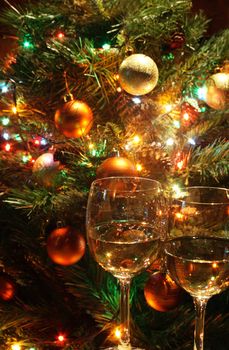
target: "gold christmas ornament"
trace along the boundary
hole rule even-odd
[[[111,157],[107,159],[101,163],[97,170],[97,178],[109,177],[116,176],[137,176],[137,171],[135,165],[129,160],[127,158],[121,157],[115,156],[117,157]]]
[[[64,266],[68,266],[74,264],[80,260],[83,256],[85,252],[86,244],[84,237],[81,233],[77,231],[73,228],[69,226],[65,226],[67,227],[58,228],[52,231],[48,238],[47,243],[47,250],[48,254],[52,261],[56,263]]]
[[[55,124],[58,129],[67,137],[72,138],[78,138],[87,134],[92,127],[93,115],[92,111],[89,106],[85,103],[81,101],[77,100],[72,100],[67,102],[60,108],[56,111],[55,116]]]
[[[228,73],[218,72],[220,73],[213,74],[208,80],[210,84],[208,85],[214,85],[215,87],[224,91],[228,91],[229,89],[229,75]]]
[[[143,54],[132,54],[124,60],[120,66],[119,71],[119,81],[122,88],[129,94],[138,96],[147,94],[153,90],[157,83],[158,79],[158,75],[159,75],[157,66],[155,62],[150,57]]]
[[[221,89],[220,89],[213,85],[208,85],[207,88],[205,101],[209,107],[210,107],[216,110],[222,110],[226,108],[226,96],[225,92]]]

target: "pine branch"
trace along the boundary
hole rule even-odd
[[[213,178],[218,182],[220,178],[226,177],[229,173],[229,143],[225,140],[219,140],[214,141],[213,143],[204,148],[198,147],[192,152],[188,162],[187,169],[185,170],[184,177],[188,178],[196,175],[202,179],[202,181],[206,181],[209,178]]]

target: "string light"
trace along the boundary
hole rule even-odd
[[[178,211],[175,215],[178,220],[182,221],[184,217],[185,216],[181,213],[179,212]]]
[[[132,143],[137,144],[139,144],[141,141],[141,137],[140,139],[139,135],[135,135],[133,138]]]
[[[16,343],[11,346],[11,350],[21,350],[21,347],[19,343]]]
[[[116,338],[119,339],[121,338],[121,332],[119,328],[120,327],[116,327],[114,333]]]
[[[194,146],[196,145],[196,143],[194,139],[193,138],[189,138],[188,141],[188,143]]]
[[[16,106],[13,106],[12,109],[13,114],[17,114],[17,110]]]
[[[174,145],[174,140],[172,138],[168,138],[170,139],[167,139],[166,144],[167,146],[171,146]]]
[[[5,132],[2,134],[2,136],[5,140],[9,140],[10,137],[9,133]]]
[[[93,143],[90,143],[88,146],[88,148],[91,150],[95,148],[93,147],[95,147]]]
[[[9,92],[8,91],[9,89],[7,85],[6,84],[2,84],[1,88],[2,92],[3,93]]]
[[[190,117],[188,113],[186,111],[183,115],[183,119],[186,121],[188,121]]]
[[[8,117],[3,117],[2,120],[2,124],[3,126],[7,126],[9,124],[10,120]]]
[[[40,140],[39,139],[35,139],[34,142],[35,145],[38,146],[40,145]]]
[[[140,104],[141,103],[141,99],[138,97],[133,97],[132,100],[135,104]]]
[[[137,163],[136,166],[136,170],[139,172],[141,172],[143,168],[141,164],[139,163]]]
[[[48,141],[46,139],[42,138],[40,142],[41,145],[43,146],[47,145]]]
[[[166,104],[164,107],[166,113],[168,113],[172,111],[173,107],[171,104]]]
[[[57,38],[61,40],[62,39],[64,39],[65,35],[63,32],[58,32],[56,36]]]
[[[174,127],[178,129],[180,128],[180,121],[176,120],[174,120],[173,123]]]
[[[59,334],[57,338],[59,342],[63,343],[64,341],[65,343],[66,339],[64,335],[63,334]]]
[[[184,160],[179,160],[181,161],[178,161],[176,165],[179,170],[182,170],[184,166]]]
[[[102,48],[105,50],[109,50],[111,47],[112,46],[108,43],[106,43],[102,45]]]
[[[5,151],[9,152],[11,149],[11,144],[10,143],[6,143],[4,147]]]
[[[118,91],[120,93],[122,90],[121,86],[120,88],[119,86],[117,89],[117,93]]]
[[[197,96],[200,100],[204,100],[204,101],[206,100],[207,92],[207,88],[208,87],[205,86],[197,88],[196,92]]]

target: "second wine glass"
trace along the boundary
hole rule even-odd
[[[203,350],[204,346],[204,326],[205,312],[208,300],[213,296],[225,290],[229,285],[229,210],[229,190],[225,188],[195,186],[183,189],[172,201],[170,208],[169,233],[165,249],[168,272],[175,281],[193,297],[196,313],[194,340],[194,350]]]
[[[136,349],[131,347],[130,343],[129,314],[130,316],[129,297],[131,278],[145,269],[156,259],[159,249],[160,239],[162,228],[162,192],[160,184],[156,181],[147,178],[131,177],[112,177],[97,180],[93,182],[89,194],[87,210],[87,235],[89,247],[93,257],[104,269],[116,277],[120,283],[120,308],[121,338],[120,345],[108,349]]]

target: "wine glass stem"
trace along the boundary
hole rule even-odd
[[[121,343],[127,345],[131,344],[130,343],[130,307],[129,303],[130,295],[130,287],[131,279],[125,279],[127,278],[123,279],[120,279],[120,311],[121,333]]]
[[[206,299],[195,297],[193,298],[196,312],[195,324],[194,339],[194,350],[203,350],[204,348],[204,329],[205,315],[206,307],[208,300]]]

